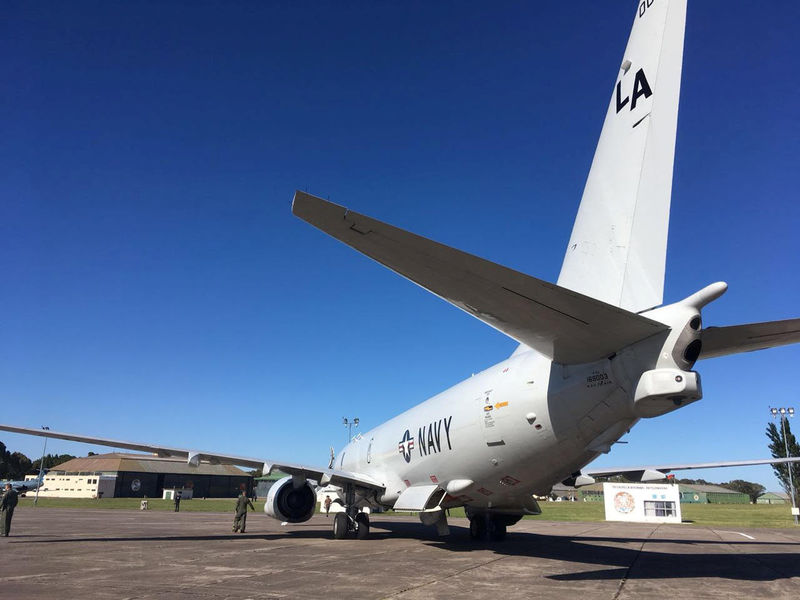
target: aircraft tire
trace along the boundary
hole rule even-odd
[[[345,539],[348,534],[348,520],[347,515],[343,512],[337,512],[334,517],[333,524],[333,535],[334,539]]]
[[[360,540],[366,539],[369,535],[370,523],[368,514],[364,513],[358,513],[355,518],[356,524],[356,538]]]
[[[489,536],[492,541],[500,541],[504,540],[506,536],[507,530],[505,523],[501,523],[493,519],[491,520],[490,527],[490,536]]]
[[[470,538],[474,540],[483,540],[486,538],[487,522],[485,517],[481,515],[475,515],[470,520]]]

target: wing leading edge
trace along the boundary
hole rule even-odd
[[[190,466],[196,466],[201,462],[208,462],[214,464],[227,464],[263,470],[265,476],[274,470],[316,481],[323,485],[329,484],[340,485],[350,483],[360,488],[379,491],[385,489],[382,484],[364,475],[340,470],[319,468],[305,465],[216,453],[134,442],[115,440],[54,431],[20,427],[0,424],[0,430],[23,434],[119,448],[157,454],[159,456],[185,459]]]
[[[629,345],[668,329],[665,325],[597,300],[441,244],[349,210],[341,206],[297,190],[293,203],[293,214],[514,339],[561,363],[580,364],[603,358]]]

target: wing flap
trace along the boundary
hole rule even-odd
[[[445,495],[445,491],[434,483],[433,485],[426,485],[412,486],[405,489],[400,495],[392,508],[397,511],[422,512],[422,511],[435,509],[442,501]]]
[[[703,330],[701,335],[702,343],[702,350],[699,359],[712,358],[737,353],[754,351],[784,345],[800,342],[800,319],[788,319],[790,320],[775,321],[723,327],[710,327]]]
[[[259,458],[247,457],[134,442],[107,439],[76,434],[13,426],[0,424],[0,430],[16,433],[112,447],[156,454],[160,456],[185,459],[189,465],[196,466],[201,461],[216,464],[227,464],[263,470],[265,475],[276,469],[291,475],[299,475],[315,481],[340,485],[351,483],[359,487],[372,490],[384,490],[384,485],[364,475],[341,470],[327,469],[292,463],[265,460]]]
[[[293,211],[295,215],[514,339],[561,363],[574,364],[589,362],[605,357],[629,345],[668,329],[665,325],[597,300],[408,232],[299,191],[294,196]]]

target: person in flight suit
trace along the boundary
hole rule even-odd
[[[245,533],[247,510],[248,506],[253,510],[255,510],[254,505],[248,497],[245,490],[243,489],[237,499],[235,510],[235,517],[233,527],[233,531],[234,533],[238,532]]]
[[[0,535],[7,537],[9,536],[13,514],[18,501],[18,494],[16,490],[14,490],[11,484],[7,483],[5,486],[5,491],[0,502]]]
[[[174,512],[179,512],[182,493],[180,490],[176,490],[174,494]]]

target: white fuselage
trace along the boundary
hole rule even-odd
[[[448,492],[441,506],[467,505],[476,508],[509,509],[525,507],[532,494],[548,494],[553,484],[565,480],[606,451],[642,417],[657,416],[686,405],[674,396],[642,395],[644,384],[652,385],[649,374],[679,375],[679,379],[697,377],[677,356],[697,333],[687,324],[699,313],[695,307],[679,303],[645,313],[671,327],[670,331],[621,350],[609,358],[582,365],[561,365],[533,350],[521,351],[352,440],[339,454],[335,466],[344,470],[364,474],[384,484],[385,492],[378,503],[391,507],[406,487],[435,484]],[[685,403],[700,398],[699,392]]]
[[[555,482],[561,481],[596,457],[600,452],[587,450],[592,441],[616,424],[613,442],[633,424],[626,394],[617,386],[608,360],[577,368],[558,365],[534,351],[526,351],[497,364],[358,437],[341,451],[336,463],[339,468],[368,475],[386,485],[386,492],[380,502],[391,506],[402,491],[410,485],[437,483],[445,490],[449,482],[470,480],[473,484],[446,499],[444,504],[465,504],[477,507],[519,507],[534,493],[546,494]]]

